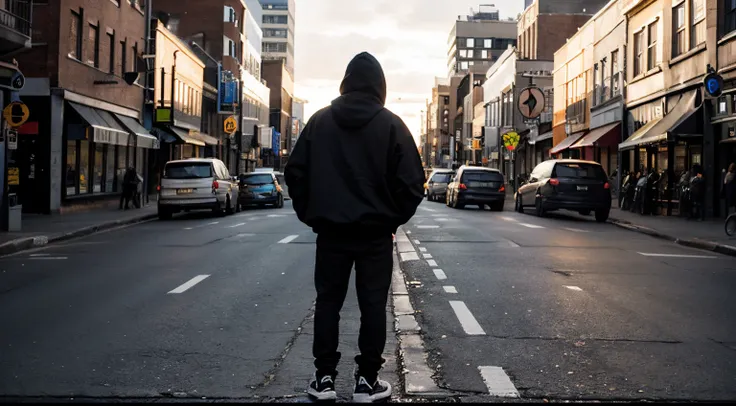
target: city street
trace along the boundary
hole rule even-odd
[[[403,252],[401,264],[435,377],[451,399],[477,401],[518,394],[523,399],[673,399],[708,400],[736,398],[736,326],[732,321],[736,302],[736,262],[733,258],[691,249],[575,216],[556,215],[543,219],[510,211],[453,210],[440,203],[423,202],[414,218],[398,234],[409,238],[418,259]],[[251,210],[218,219],[206,213],[183,214],[170,221],[152,221],[0,258],[0,322],[4,327],[0,339],[0,393],[6,400],[17,397],[102,398],[174,398],[303,401],[311,373],[314,235],[296,219],[289,201],[284,209]],[[343,309],[341,350],[343,355],[337,387],[341,401],[349,399],[359,316],[353,288]],[[397,341],[391,316],[383,377],[395,385],[394,400],[401,400],[401,367],[397,366]]]

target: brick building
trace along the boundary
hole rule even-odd
[[[293,110],[294,90],[294,83],[293,76],[287,68],[285,60],[281,59],[275,59],[271,60],[264,60],[262,64],[263,68],[263,76],[267,83],[270,89],[270,126],[274,128],[276,132],[280,134],[280,146],[274,145],[272,151],[262,151],[262,155],[264,160],[264,166],[272,166],[279,169],[283,166],[281,161],[287,161],[289,152],[293,149],[292,138],[292,126],[291,119]]]
[[[19,146],[17,162],[20,167],[20,195],[25,212],[48,213],[73,210],[82,206],[108,205],[119,197],[122,187],[122,177],[126,167],[135,167],[140,175],[147,173],[148,151],[158,147],[156,140],[142,126],[143,93],[140,86],[127,84],[123,77],[125,73],[142,70],[141,55],[144,49],[145,19],[141,1],[123,1],[69,0],[64,2],[52,1],[33,4],[33,44],[31,48],[14,56],[23,68],[28,82],[19,95],[31,110],[30,120],[21,129],[23,143]]]

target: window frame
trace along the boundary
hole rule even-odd
[[[611,82],[610,86],[612,97],[617,96],[620,92],[620,69],[619,65],[620,65],[619,49],[614,49],[611,53],[611,76],[610,74]]]
[[[682,0],[677,4],[672,6],[672,17],[673,15],[672,28],[673,31],[672,36],[672,57],[674,58],[687,52],[688,47],[686,42],[687,40],[687,36],[686,29],[688,25],[686,20],[687,20],[686,0]],[[680,21],[680,12],[682,18]]]
[[[115,32],[113,29],[112,32],[108,32],[106,33],[110,46],[108,62],[109,62],[109,73],[114,75],[115,71],[115,50],[117,43],[116,44]]]
[[[644,29],[634,33],[633,40],[634,46],[632,47],[633,55],[632,61],[633,65],[632,74],[633,72],[633,77],[637,77],[644,73],[643,69],[644,61],[644,53],[643,49],[644,41]]]
[[[707,32],[706,21],[705,23],[707,12],[705,0],[690,0],[690,49],[693,49],[699,45],[705,43],[707,39]],[[700,2],[702,9],[702,15],[696,16],[695,12],[696,2]],[[702,38],[698,38],[698,34],[701,29],[702,31]]]
[[[724,17],[722,29],[722,37],[732,32],[736,31],[736,0],[723,0],[722,4],[724,13]]]
[[[79,61],[84,61],[83,46],[83,37],[84,33],[82,32],[84,27],[83,20],[84,14],[84,10],[80,7],[79,11],[71,10],[73,18],[77,18],[76,23],[76,38],[73,45],[75,47],[72,49],[74,50],[68,54],[73,58]],[[71,24],[75,21],[72,18]],[[72,52],[75,54],[73,56]]]
[[[99,60],[100,30],[100,26],[98,21],[96,24],[88,21],[88,30],[87,34],[88,40],[94,29],[94,37],[92,47],[92,61],[87,57],[86,63],[89,65],[99,69]]]
[[[646,29],[647,33],[647,71],[650,71],[654,69],[659,65],[658,54],[658,34],[659,32],[658,21],[655,21],[647,25]],[[652,31],[655,30],[654,35],[655,38],[652,39]]]

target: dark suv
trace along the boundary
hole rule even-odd
[[[534,169],[527,182],[519,188],[516,198],[516,210],[523,213],[524,207],[534,206],[537,216],[543,217],[547,212],[562,209],[576,211],[583,215],[588,215],[594,211],[597,222],[604,222],[608,219],[611,207],[611,191],[605,171],[599,163],[580,160],[562,159],[564,160],[551,160],[541,163]]]
[[[258,206],[262,207],[268,204],[272,205],[277,208],[282,208],[284,204],[283,190],[274,174],[269,172],[264,173],[260,172],[242,174],[239,177],[239,185],[240,189],[238,197],[238,203],[241,207],[250,206]]]
[[[448,187],[447,192],[446,202],[448,206],[461,209],[468,205],[478,205],[479,209],[484,209],[487,204],[493,211],[502,211],[504,207],[504,203],[506,195],[505,188],[505,180],[503,175],[499,170],[489,168],[468,166],[463,165],[459,168],[455,177]]]

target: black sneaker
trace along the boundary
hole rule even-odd
[[[337,398],[334,382],[334,377],[330,375],[325,375],[319,378],[316,374],[309,385],[307,393],[318,400],[336,400]]]
[[[370,403],[388,398],[392,395],[392,390],[391,386],[388,382],[378,379],[371,386],[364,377],[360,376],[356,380],[356,385],[354,390],[353,399],[354,403]]]

